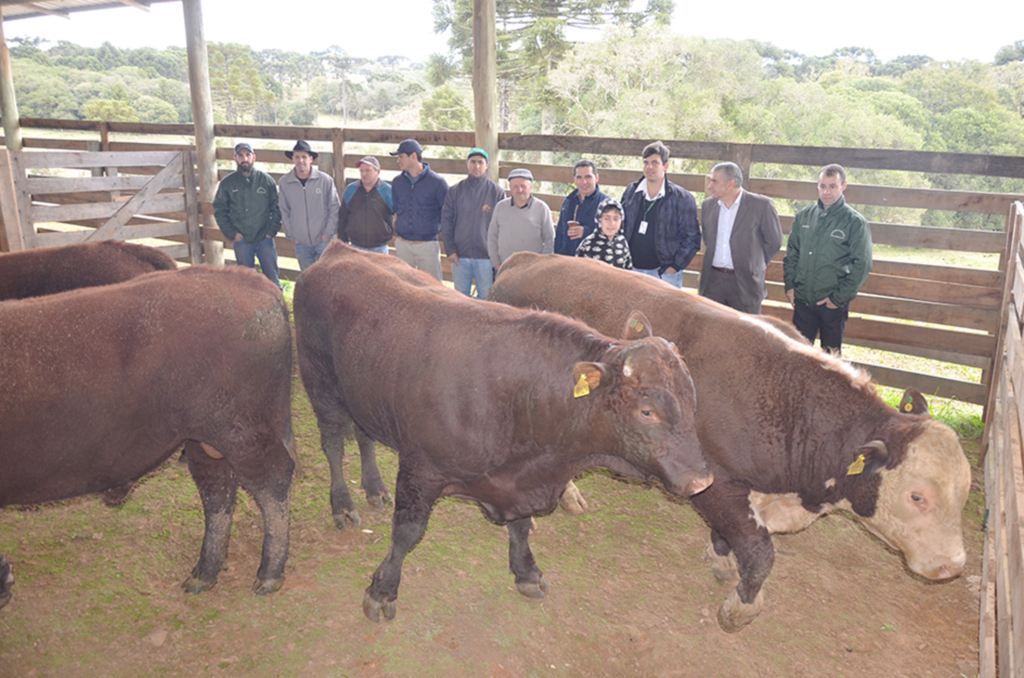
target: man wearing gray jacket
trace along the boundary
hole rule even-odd
[[[494,271],[489,258],[487,241],[489,225],[496,205],[505,198],[505,192],[500,186],[486,176],[489,160],[487,151],[481,148],[472,148],[467,157],[468,177],[450,188],[445,198],[441,216],[441,232],[447,258],[451,262],[455,289],[471,297],[472,282],[476,280],[476,298],[485,299],[493,281]]]
[[[294,169],[279,179],[279,208],[281,213],[283,229],[287,238],[294,243],[301,272],[318,260],[337,233],[337,228],[340,202],[334,181],[331,177],[312,167],[312,163],[318,156],[305,141],[299,140],[292,150],[284,154],[295,163]]]

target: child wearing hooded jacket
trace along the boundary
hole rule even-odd
[[[610,197],[600,203],[597,210],[598,226],[591,234],[582,240],[576,252],[576,256],[592,258],[626,270],[632,270],[633,266],[628,243],[621,229],[623,218],[623,209],[620,202]]]

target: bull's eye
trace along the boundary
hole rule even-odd
[[[920,494],[910,494],[912,501],[919,504],[923,502],[923,498]]]
[[[652,409],[648,408],[642,408],[639,410],[639,414],[643,422],[653,424],[660,423],[660,418],[656,412]]]

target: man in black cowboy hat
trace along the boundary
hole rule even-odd
[[[319,155],[303,140],[299,140],[292,151],[286,151],[286,156],[294,162],[295,168],[279,179],[279,205],[285,234],[294,244],[301,271],[317,261],[337,232],[340,201],[333,179],[313,167],[313,162]]]

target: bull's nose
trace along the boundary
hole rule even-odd
[[[689,497],[699,493],[708,488],[713,482],[714,476],[709,470],[708,472],[696,474],[684,485],[684,494]]]

